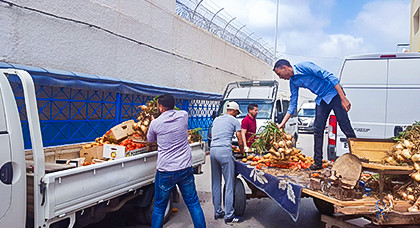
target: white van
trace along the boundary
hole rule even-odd
[[[315,101],[311,100],[310,101],[303,103],[300,107],[298,113],[298,117],[299,119],[298,124],[298,128],[299,132],[304,132],[313,133],[314,129],[313,123],[314,124],[316,109],[315,111],[316,105]]]
[[[228,84],[217,112],[213,113],[213,118],[226,113],[226,106],[229,101],[234,101],[238,103],[242,113],[237,116],[237,118],[240,122],[248,113],[247,107],[251,103],[257,103],[259,112],[256,118],[257,126],[257,132],[267,121],[271,121],[277,123],[281,122],[290,104],[290,94],[286,91],[278,90],[278,81],[243,81],[239,82],[233,82]],[[294,140],[295,144],[298,138],[297,115],[292,115],[285,127],[285,131],[289,134],[293,134]],[[211,127],[210,125],[208,137],[209,147],[211,144]],[[235,138],[233,143],[237,145],[237,141]]]
[[[378,53],[352,56],[345,58],[339,73],[339,78],[345,93],[352,105],[349,115],[353,128],[358,138],[389,138],[395,136],[406,126],[420,120],[420,53],[398,53],[380,54]],[[345,135],[338,129],[336,134],[333,133],[337,126],[335,122],[330,120],[329,133],[329,156],[335,152],[339,156],[349,151]]]

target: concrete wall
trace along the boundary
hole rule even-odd
[[[2,31],[0,35],[0,61],[110,76],[159,85],[222,93],[227,83],[232,81],[256,79],[274,79],[272,67],[257,58],[198,27],[175,14],[175,0],[93,0],[89,1],[81,0],[67,1],[63,0],[47,1],[11,0],[15,6],[0,2],[0,26]],[[27,7],[48,13],[49,15],[18,7]],[[281,88],[288,89],[287,82],[281,81]]]
[[[412,0],[411,9],[411,21],[410,50],[412,52],[420,52],[420,4],[420,0]]]

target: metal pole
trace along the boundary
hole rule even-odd
[[[223,10],[225,8],[222,8],[216,12],[211,19],[208,27],[208,30],[210,30],[210,25],[211,25],[213,20],[217,14]]]
[[[278,29],[278,21],[279,5],[279,0],[277,0],[276,16],[276,20],[275,35],[275,45],[274,56],[276,62],[277,54],[277,45]]]
[[[236,19],[236,17],[235,17],[232,19],[225,25],[222,35],[224,35],[225,31],[227,27],[232,21]]]
[[[204,0],[201,0],[196,6],[193,13],[191,20],[192,22],[195,15],[196,11],[198,7]]]

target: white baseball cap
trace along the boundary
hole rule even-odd
[[[226,107],[228,108],[226,109],[236,110],[240,112],[238,113],[242,113],[239,107],[238,103],[234,102],[235,101],[230,101],[231,102],[228,102]]]

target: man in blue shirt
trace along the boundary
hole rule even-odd
[[[290,117],[294,114],[297,107],[298,96],[299,88],[305,88],[317,95],[316,101],[316,114],[314,124],[314,159],[315,163],[308,169],[312,170],[317,170],[322,169],[323,145],[323,133],[327,119],[331,111],[333,109],[341,129],[347,138],[354,138],[356,137],[347,114],[351,107],[349,100],[346,97],[337,77],[336,77],[331,73],[323,69],[311,62],[304,62],[291,66],[289,62],[285,59],[279,59],[276,63],[273,70],[278,75],[280,79],[290,80],[290,90],[291,94],[290,101],[290,105],[284,118],[278,127],[283,128]]]

